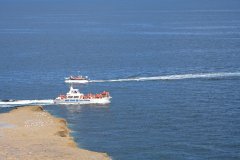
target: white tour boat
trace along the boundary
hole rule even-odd
[[[54,101],[55,104],[59,104],[68,105],[68,104],[73,105],[90,104],[106,104],[110,103],[111,96],[110,96],[109,92],[104,91],[104,92],[97,94],[87,94],[79,93],[81,92],[77,89],[74,89],[71,85],[69,92],[65,95],[61,95],[57,97]]]
[[[79,75],[81,76],[74,76],[66,77],[65,79],[65,83],[82,83],[82,84],[90,82],[89,81],[89,80],[87,76],[83,76]]]

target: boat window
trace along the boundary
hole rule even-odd
[[[73,96],[68,96],[68,98],[73,98]]]
[[[74,96],[74,98],[79,98],[79,96]]]

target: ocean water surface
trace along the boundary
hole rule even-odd
[[[51,105],[43,107],[54,115],[66,119],[76,141],[81,148],[102,152],[106,152],[115,160],[144,160],[148,159],[155,160],[181,160],[186,159],[203,160],[207,159],[216,160],[231,160],[240,159],[240,33],[240,2],[233,0],[204,1],[190,0],[182,0],[180,4],[179,0],[144,0],[134,1],[94,0],[88,1],[84,0],[76,1],[39,0],[35,1],[27,0],[20,1],[16,0],[0,0],[0,99],[52,99],[61,93],[67,93],[68,85],[64,84],[64,77],[75,74],[79,71],[90,78],[93,82],[86,85],[76,86],[85,93],[108,90],[113,98],[111,104],[103,106],[65,106]],[[0,107],[0,112],[6,112],[13,108]]]

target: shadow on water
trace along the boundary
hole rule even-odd
[[[84,105],[60,105],[58,106],[72,113],[80,113],[80,112],[85,110],[87,106],[88,110],[102,109],[106,109],[110,107],[109,103],[108,105],[98,104],[99,105],[94,104],[96,105],[91,104],[88,104]]]

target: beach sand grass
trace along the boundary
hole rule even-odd
[[[39,159],[50,160],[108,160],[111,158],[105,153],[100,153],[86,150],[78,148],[72,137],[70,135],[70,131],[67,126],[67,122],[63,119],[55,117],[43,110],[43,108],[39,106],[26,106],[14,109],[8,113],[0,114],[0,160],[41,160]]]

